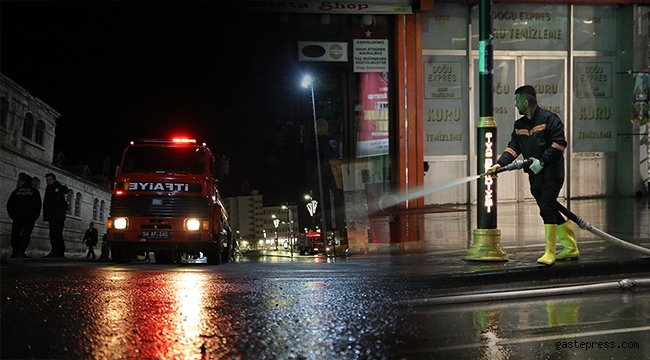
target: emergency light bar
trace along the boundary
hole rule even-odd
[[[156,139],[140,138],[142,139],[138,139],[138,143],[172,143],[183,144],[196,143],[195,139],[182,138],[164,139]]]

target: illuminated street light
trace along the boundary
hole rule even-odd
[[[273,219],[273,223],[275,228],[274,243],[275,241],[275,249],[277,252],[278,248],[278,228],[280,221],[275,215],[272,215]]]
[[[314,130],[315,138],[315,143],[317,166],[317,170],[319,187],[320,199],[322,203],[321,216],[321,222],[322,236],[324,236],[324,244],[327,245],[327,233],[325,217],[325,213],[324,200],[320,157],[316,113],[314,92],[313,79],[308,75],[303,78],[302,85],[305,88],[311,88],[311,96],[313,119]]]
[[[287,210],[287,241],[290,247],[290,252],[292,258],[293,256],[293,235],[292,237],[293,231],[293,221],[292,210],[287,206],[282,205],[282,209]]]

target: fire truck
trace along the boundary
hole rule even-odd
[[[198,145],[194,139],[142,139],[125,147],[120,165],[117,169],[107,228],[107,238],[111,245],[112,259],[118,263],[129,263],[136,255],[153,252],[157,263],[180,263],[183,254],[198,256],[201,252],[206,256],[208,264],[219,264],[231,261],[234,250],[234,242],[226,211],[217,185],[219,177],[224,176],[227,171],[226,162],[221,157],[217,157],[204,145]]]
[[[321,238],[321,233],[310,230],[304,235],[299,236],[297,247],[301,256],[307,254],[312,255],[320,253],[324,253],[326,250],[325,244]]]

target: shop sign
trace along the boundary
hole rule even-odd
[[[613,96],[614,82],[613,71],[616,59],[607,57],[590,58],[586,57],[575,58],[574,84],[573,123],[573,152],[616,152],[617,117],[615,113],[618,107]]]
[[[467,66],[467,58],[457,56],[423,56],[424,94],[424,156],[466,155],[468,144],[468,112],[467,91],[465,75]]]
[[[251,10],[263,11],[284,12],[317,13],[342,14],[408,14],[412,13],[412,7],[409,1],[390,0],[386,1],[303,1],[253,0],[244,1]]]
[[[354,57],[354,72],[389,72],[388,41],[387,39],[355,39],[353,47]]]

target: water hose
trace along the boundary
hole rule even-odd
[[[516,299],[536,297],[554,296],[575,294],[599,291],[604,291],[620,289],[625,290],[640,286],[650,286],[650,278],[644,278],[640,279],[625,279],[618,281],[612,281],[600,283],[568,286],[553,288],[524,290],[462,295],[444,296],[415,300],[408,302],[413,305],[447,305],[452,304]]]
[[[645,255],[650,255],[650,249],[630,243],[606,233],[603,231],[593,226],[587,221],[579,217],[561,204],[557,201],[556,207],[559,211],[572,221],[576,223],[581,229],[586,230],[597,236],[610,242],[620,247],[633,251],[641,253]]]
[[[531,165],[533,160],[529,159],[518,159],[505,166],[499,168],[494,171],[489,171],[479,175],[479,177],[489,176],[488,175],[492,176],[502,172],[514,170],[522,169]]]
[[[558,202],[556,202],[556,208],[569,219],[577,224],[581,229],[586,230],[597,236],[614,244],[620,247],[646,255],[650,255],[650,249],[639,246],[615,237],[593,226],[587,221],[579,217]],[[528,166],[533,162],[529,159],[518,159],[507,165],[499,168],[494,171],[485,173],[478,175],[481,177],[494,175],[501,172],[522,169]]]

